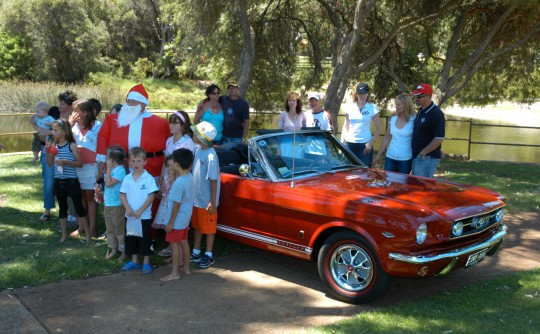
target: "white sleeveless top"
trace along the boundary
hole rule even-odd
[[[396,123],[398,116],[392,116],[390,120],[390,133],[392,137],[390,142],[386,153],[386,157],[399,161],[403,161],[412,159],[412,151],[411,144],[413,128],[413,124],[415,117],[411,117],[404,127],[400,129],[396,125]]]

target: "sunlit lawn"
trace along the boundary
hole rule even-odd
[[[120,263],[103,260],[107,247],[105,240],[96,240],[87,246],[81,239],[70,239],[64,244],[58,243],[57,218],[43,224],[38,219],[42,211],[40,165],[31,163],[31,155],[0,155],[0,289],[43,284],[66,279],[75,279],[103,275],[120,271]],[[370,312],[365,312],[333,325],[309,330],[314,333],[534,333],[540,333],[540,269],[513,274],[446,294]],[[508,198],[508,211],[538,211],[540,197],[540,175],[538,165],[522,164],[503,164],[488,162],[457,162],[444,160],[441,165],[438,177],[462,183],[484,186],[499,191]],[[220,256],[243,251],[246,247],[223,239],[218,239],[215,252]],[[163,266],[163,260],[154,255],[152,263]],[[103,232],[103,220],[101,216],[97,226]],[[53,210],[53,218],[58,214]]]
[[[40,222],[38,218],[43,211],[42,192],[41,165],[31,163],[31,155],[0,155],[0,289],[42,284],[65,279],[73,279],[97,276],[120,271],[121,265],[115,261],[107,261],[103,259],[107,250],[107,240],[95,240],[88,244],[84,243],[82,239],[69,239],[63,244],[59,244],[60,234],[58,230],[57,211],[53,210],[50,222]],[[245,246],[219,239],[216,243],[215,252],[220,255],[241,251]],[[154,265],[165,265],[163,259],[155,255],[151,258]],[[104,232],[104,222],[101,214],[98,220],[98,230]],[[164,247],[163,238],[159,238],[158,249]]]
[[[334,324],[313,329],[307,332],[312,333],[345,334],[374,333],[508,333],[540,333],[540,268],[533,270],[511,274],[479,284],[463,288],[457,291],[373,311],[360,313],[348,319]]]

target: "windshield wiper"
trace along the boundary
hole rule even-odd
[[[355,168],[360,167],[362,166],[351,164],[341,164],[343,165],[338,165],[331,168],[331,170],[334,170],[346,168]]]
[[[318,173],[320,171],[316,170],[302,170],[300,171],[295,171],[294,174],[295,178],[297,176],[314,173]],[[292,171],[288,171],[284,173],[283,173],[282,177],[285,178],[291,178],[293,175]]]

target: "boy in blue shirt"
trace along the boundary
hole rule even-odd
[[[181,253],[183,256],[183,270],[185,274],[190,274],[190,250],[188,240],[188,233],[190,220],[192,215],[194,190],[193,179],[190,170],[193,163],[193,154],[189,149],[181,148],[173,152],[173,168],[177,178],[172,185],[167,199],[168,203],[167,209],[166,220],[167,224],[165,228],[166,234],[166,241],[169,242],[172,252],[172,272],[167,276],[161,278],[161,281],[170,281],[180,279],[180,273]]]

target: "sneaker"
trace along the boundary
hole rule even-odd
[[[197,263],[199,263],[201,261],[202,257],[202,255],[200,254],[197,255],[193,253],[190,256],[190,262]]]
[[[206,269],[210,267],[210,266],[214,264],[214,260],[213,257],[209,257],[209,256],[205,254],[197,265],[197,268],[204,269]]]

